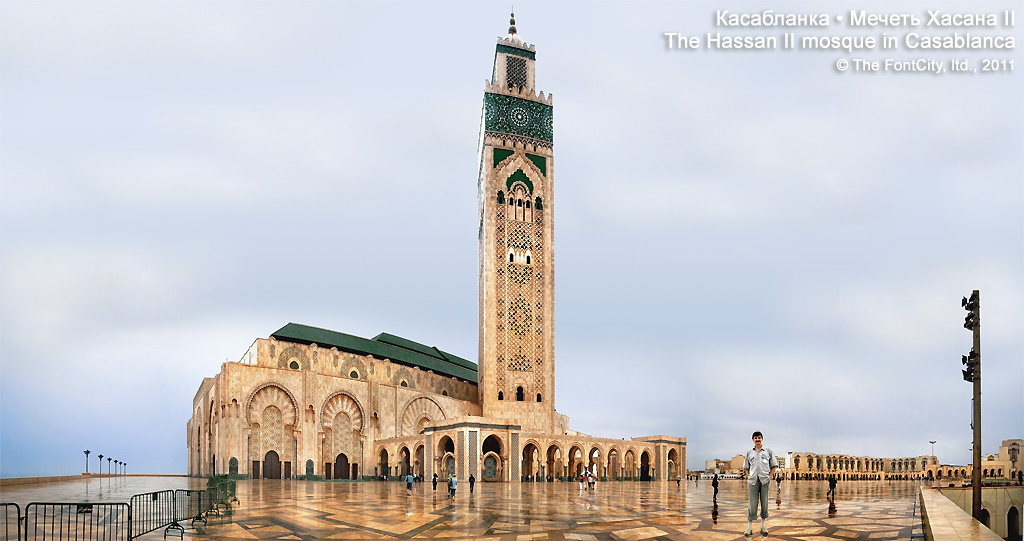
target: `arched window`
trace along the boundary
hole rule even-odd
[[[526,256],[526,264],[530,264],[531,262],[531,256],[532,255],[528,254]]]
[[[442,392],[442,396],[448,396],[448,394],[447,390],[443,390]]]
[[[497,196],[497,203],[500,204],[504,204],[504,195],[503,191],[498,191]]]
[[[351,378],[358,379],[359,375],[357,371],[353,370],[354,371],[351,371],[349,375]]]
[[[291,361],[290,365],[288,366],[292,369],[298,369],[300,368],[299,364],[295,361]]]
[[[516,400],[519,401],[524,401],[525,399],[525,395],[524,390],[522,386],[518,386],[520,387],[517,387],[516,396]]]
[[[539,392],[536,396],[536,402],[542,402],[542,398],[540,393]]]
[[[504,392],[500,391],[498,393],[498,400],[501,401],[503,400],[503,393]]]
[[[514,255],[513,253],[509,253],[509,262],[514,262]]]
[[[400,383],[400,386],[403,387],[408,387],[408,383],[404,380],[403,379]]]
[[[529,209],[530,207],[531,209],[531,204],[529,200],[526,200],[525,204],[525,208]]]

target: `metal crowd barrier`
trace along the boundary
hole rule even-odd
[[[26,505],[25,518],[24,540],[92,540],[115,541],[130,539],[129,528],[131,521],[131,507],[125,503],[41,503],[33,502]]]
[[[222,477],[209,478],[207,491],[211,500],[211,511],[220,515],[221,508],[228,509],[231,502],[238,499],[235,497],[236,489],[236,481]]]
[[[20,508],[17,504],[11,503],[0,504],[0,526],[3,532],[3,539],[12,539],[21,540],[21,515]]]
[[[164,535],[173,530],[177,530],[183,539],[184,529],[177,523],[176,516],[175,494],[173,490],[165,490],[156,492],[145,493],[132,496],[130,504],[132,511],[132,519],[129,525],[129,538],[134,539],[144,534],[158,529],[167,526]]]
[[[179,489],[175,491],[174,499],[176,508],[175,513],[175,520],[179,522],[191,520],[194,528],[195,522],[202,521],[205,525],[207,522],[205,515],[213,510],[212,499],[207,491]]]
[[[207,490],[169,490],[133,495],[129,503],[28,503],[23,517],[20,507],[13,503],[0,503],[0,540],[29,541],[70,540],[129,541],[166,526],[164,537],[170,532],[177,532],[183,539],[184,529],[179,522],[191,520],[194,528],[196,521],[206,523],[206,516],[225,507],[235,498],[235,482],[226,478],[211,479]]]

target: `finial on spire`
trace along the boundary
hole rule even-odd
[[[513,6],[513,10],[510,15],[510,26],[508,31],[509,35],[515,35],[517,32],[515,25],[514,11],[514,7]]]

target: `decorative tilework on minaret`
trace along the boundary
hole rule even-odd
[[[517,33],[513,13],[508,34],[497,40],[492,77],[485,85],[478,190],[479,203],[480,289],[479,390],[483,416],[515,420],[524,430],[554,433],[553,204],[553,134],[552,97],[535,89],[535,47],[524,42]]]

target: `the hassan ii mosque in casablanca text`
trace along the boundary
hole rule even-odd
[[[659,435],[626,440],[596,438],[570,430],[568,417],[555,411],[553,231],[553,97],[535,89],[535,49],[518,36],[512,19],[508,35],[497,40],[491,80],[485,84],[479,177],[479,365],[443,350],[384,333],[370,339],[290,322],[267,338],[256,339],[238,362],[225,362],[216,376],[204,379],[194,398],[192,418],[187,422],[188,473],[197,476],[229,474],[268,479],[307,478],[344,479],[405,475],[474,477],[486,481],[542,480],[574,476],[586,469],[608,479],[670,479],[684,472],[687,458],[686,438]]]

